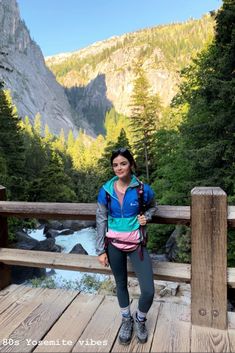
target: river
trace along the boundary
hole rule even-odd
[[[96,256],[95,249],[95,244],[96,230],[91,227],[77,231],[70,235],[59,235],[55,237],[55,241],[57,245],[61,246],[62,250],[61,253],[69,253],[76,244],[80,243],[87,252],[89,256],[90,255]],[[50,279],[54,282],[56,287],[65,287],[77,288],[79,283],[83,282],[85,277],[91,279],[93,278],[94,282],[100,282],[108,278],[108,276],[97,274],[87,273],[76,271],[56,269],[52,272],[51,269],[46,269],[47,275],[50,275]],[[47,239],[43,233],[43,229],[36,229],[38,230],[33,230],[28,233],[31,237],[39,241]],[[86,290],[86,287],[81,289]]]

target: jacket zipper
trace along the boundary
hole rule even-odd
[[[121,211],[121,218],[124,218],[123,213],[124,199],[125,201],[126,191],[127,191],[129,187],[134,187],[134,185],[132,186],[129,185],[126,190],[124,196],[122,206],[120,203],[119,199],[116,197],[110,194],[110,196],[117,200],[119,203]]]

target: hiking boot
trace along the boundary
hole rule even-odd
[[[136,317],[135,320],[135,329],[137,337],[140,343],[146,343],[148,338],[148,333],[145,324],[146,319],[142,320],[144,321],[139,321]]]
[[[131,341],[133,330],[133,321],[134,321],[132,317],[131,316],[127,318],[124,318],[123,316],[121,327],[119,333],[119,340],[120,344],[124,345],[128,345]]]

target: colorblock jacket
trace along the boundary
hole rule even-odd
[[[98,195],[96,218],[97,231],[96,246],[96,252],[98,256],[105,252],[105,238],[107,229],[116,232],[129,232],[134,231],[140,228],[140,225],[136,216],[139,214],[139,205],[137,189],[140,183],[136,177],[133,174],[131,181],[125,193],[122,206],[120,204],[114,188],[114,184],[118,179],[117,175],[105,183],[101,188]],[[157,207],[154,197],[154,192],[148,184],[144,184],[144,201],[146,205],[146,210],[144,214],[147,220],[150,221],[153,215],[156,213]],[[107,192],[110,196],[110,200],[108,203]]]

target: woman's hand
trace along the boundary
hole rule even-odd
[[[138,215],[137,218],[138,216],[138,221],[141,226],[145,226],[147,222],[147,221],[144,215]]]
[[[106,253],[104,253],[98,256],[99,263],[105,267],[108,267],[109,266],[108,257]]]

